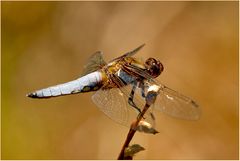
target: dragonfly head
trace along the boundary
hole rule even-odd
[[[164,69],[164,68],[161,62],[160,61],[153,58],[148,58],[145,63],[145,66],[149,74],[154,78],[158,77]]]

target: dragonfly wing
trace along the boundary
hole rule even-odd
[[[162,112],[174,117],[182,119],[191,120],[196,120],[200,118],[201,112],[199,107],[196,102],[189,98],[183,95],[178,92],[171,89],[163,85],[160,85],[160,90],[154,105],[154,107]]]
[[[154,105],[156,109],[157,109],[171,116],[178,118],[190,120],[196,120],[200,118],[201,112],[199,107],[196,103],[196,102],[189,98],[183,95],[178,92],[171,89],[152,79],[152,77],[144,70],[133,65],[125,65],[125,67],[129,69],[132,72],[136,74],[141,76],[147,80],[147,85],[144,85],[148,88],[153,84],[159,85],[161,87],[155,103]]]
[[[129,126],[137,117],[139,113],[135,108],[131,106],[128,102],[129,97],[132,90],[132,84],[126,85],[122,85],[124,84],[120,78],[118,77],[114,77],[112,78],[119,88],[103,89],[98,90],[92,97],[93,102],[97,105],[102,112],[103,112],[110,118],[118,123],[129,127]],[[135,92],[133,101],[137,106],[137,107],[141,109],[143,108],[145,104],[145,100],[141,95],[141,88],[137,87]],[[155,121],[153,117],[152,118],[153,114],[148,110],[144,116],[146,122],[150,123],[151,125],[155,125]]]
[[[97,51],[97,52],[91,55],[87,62],[84,66],[83,71],[81,75],[83,76],[95,71],[101,68],[106,65],[106,63],[103,58],[103,53],[101,51]]]
[[[124,97],[121,91],[117,88],[112,88],[114,89],[98,90],[92,97],[93,102],[97,105],[102,112],[103,112],[109,117],[118,123],[123,125],[127,125],[128,123],[128,116],[127,101]]]
[[[126,53],[123,55],[112,60],[112,61],[110,62],[119,60],[125,57],[129,57],[132,56],[138,52],[141,48],[145,46],[145,44],[142,44],[142,45],[131,51]]]
[[[137,66],[130,64],[126,64],[123,66],[129,70],[124,71],[128,73],[130,73],[127,71],[130,71],[136,75],[138,75],[142,77],[147,80],[152,80],[152,76],[149,74],[148,73],[145,69],[137,67]]]
[[[134,102],[137,107],[142,111],[146,103],[145,98],[144,96],[143,98],[142,92],[144,92],[144,88],[143,90],[142,86],[136,85],[134,82],[137,81],[136,78],[127,78],[132,76],[131,73],[125,73],[127,71],[121,71],[123,72],[122,75],[120,70],[117,77],[117,75],[113,75],[112,79],[117,86],[118,86],[124,96],[129,99],[130,96],[133,91],[133,86],[137,87],[136,88],[134,92],[133,102]],[[144,121],[150,123],[153,127],[155,124],[155,119],[151,110],[151,106],[146,112],[144,115]],[[129,104],[129,101],[128,104],[129,108],[127,108],[129,112],[129,120],[132,121],[136,118],[139,113],[139,111],[135,108]],[[130,85],[125,85],[129,80],[133,83],[128,84]],[[133,80],[135,79],[135,81]]]
[[[135,49],[131,51],[124,54],[123,57],[127,56],[129,56],[127,57],[132,56],[138,52],[141,48],[145,46],[145,44],[143,44],[141,45]]]

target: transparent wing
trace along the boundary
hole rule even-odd
[[[199,107],[196,102],[186,96],[183,95],[178,92],[171,89],[163,85],[158,83],[160,87],[161,87],[158,95],[154,105],[154,108],[159,110],[162,112],[174,117],[182,119],[192,120],[196,120],[200,118],[201,112]]]
[[[101,68],[106,65],[106,63],[103,58],[102,53],[103,52],[98,51],[97,52],[91,55],[87,62],[84,66],[83,71],[81,75],[83,76],[95,71]]]
[[[128,124],[128,120],[129,114],[128,116],[127,102],[126,97],[125,99],[121,91],[117,88],[113,88],[113,89],[102,90],[98,90],[92,97],[93,102],[97,105],[102,112],[103,112],[109,117],[118,123],[123,124],[121,125],[126,125]]]
[[[113,80],[116,83],[119,88],[103,89],[98,90],[92,97],[93,102],[97,105],[102,112],[103,112],[110,118],[118,123],[129,127],[131,123],[135,120],[139,112],[127,102],[130,95],[132,88],[132,84],[128,85],[123,85],[123,84],[122,80],[117,77],[114,77]],[[140,88],[137,88],[135,92],[134,99],[134,103],[141,109],[145,106],[145,101],[143,97],[142,98],[140,92],[141,94]],[[155,121],[153,115],[149,109],[149,113],[148,110],[145,115],[144,114],[145,120],[143,120],[149,123],[154,126],[155,125]]]
[[[132,56],[138,52],[141,48],[145,46],[145,44],[142,44],[142,45],[131,51],[126,53],[123,55],[112,60],[112,61],[110,62],[119,60],[125,57],[129,57]]]
[[[129,69],[132,72],[143,77],[147,80],[146,91],[152,84],[152,83],[160,86],[161,88],[157,97],[154,107],[155,108],[171,116],[178,118],[190,120],[196,120],[200,118],[201,112],[199,107],[196,103],[196,102],[186,96],[185,96],[180,93],[169,88],[164,85],[163,85],[155,80],[153,80],[151,76],[144,70],[132,65],[125,65],[125,67]]]
[[[137,107],[141,110],[143,110],[144,107],[146,102],[144,97],[142,96],[142,92],[144,92],[144,88],[143,90],[142,87],[136,85],[136,84],[134,85],[134,82],[131,83],[133,84],[127,85],[123,85],[125,84],[122,79],[124,79],[124,81],[129,79],[127,75],[124,77],[119,78],[118,76],[114,75],[113,75],[114,76],[112,79],[114,82],[119,88],[125,97],[128,98],[130,97],[130,93],[132,92],[133,86],[135,86],[136,86],[136,88],[134,94],[133,101]],[[150,123],[154,128],[155,124],[155,119],[150,107],[146,112],[144,115],[144,121]],[[133,119],[137,119],[136,118],[139,113],[139,112],[137,109],[130,105],[127,106],[129,106],[128,110],[130,115],[130,120],[132,124]],[[136,78],[135,76],[135,81],[137,81]],[[130,77],[132,76],[130,75],[129,75]],[[132,112],[134,111],[135,113]]]
[[[131,73],[142,77],[147,80],[152,80],[152,76],[148,74],[148,72],[144,69],[138,67],[134,65],[129,64],[125,64],[124,67],[129,70],[124,71],[126,72],[131,71],[130,75]],[[139,59],[138,58],[139,62],[140,63],[145,64]]]

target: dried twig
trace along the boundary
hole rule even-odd
[[[152,90],[149,90],[146,97],[146,103],[143,109],[139,114],[136,120],[132,123],[126,139],[124,144],[118,157],[118,161],[119,160],[129,159],[130,158],[125,158],[124,154],[125,150],[129,145],[129,144],[133,137],[137,129],[139,123],[143,118],[144,115],[149,108],[155,101],[159,87],[156,87],[152,88]]]
[[[118,157],[118,160],[122,160],[125,159],[124,156],[125,149],[129,146],[129,144],[133,137],[136,131],[137,127],[139,123],[142,119],[145,113],[150,106],[146,103],[144,108],[142,112],[138,115],[137,119],[132,123],[126,139],[124,144]]]

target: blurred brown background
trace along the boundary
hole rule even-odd
[[[28,92],[74,79],[78,77],[88,57],[97,50],[103,51],[106,60],[112,59],[146,42],[146,46],[137,54],[143,58],[154,57],[160,59],[166,68],[158,79],[168,86],[195,99],[202,108],[202,118],[198,121],[187,121],[175,119],[161,113],[156,112],[157,128],[160,133],[155,136],[137,133],[132,142],[141,144],[146,150],[136,155],[135,159],[238,159],[238,130],[238,83],[238,2],[2,2],[1,8],[2,12],[2,53],[1,61],[2,77],[1,81],[2,103],[1,115],[2,159],[116,159],[119,153],[128,131],[127,128],[115,123],[98,110],[91,100],[92,93],[75,95],[43,100],[35,100],[25,97]]]

